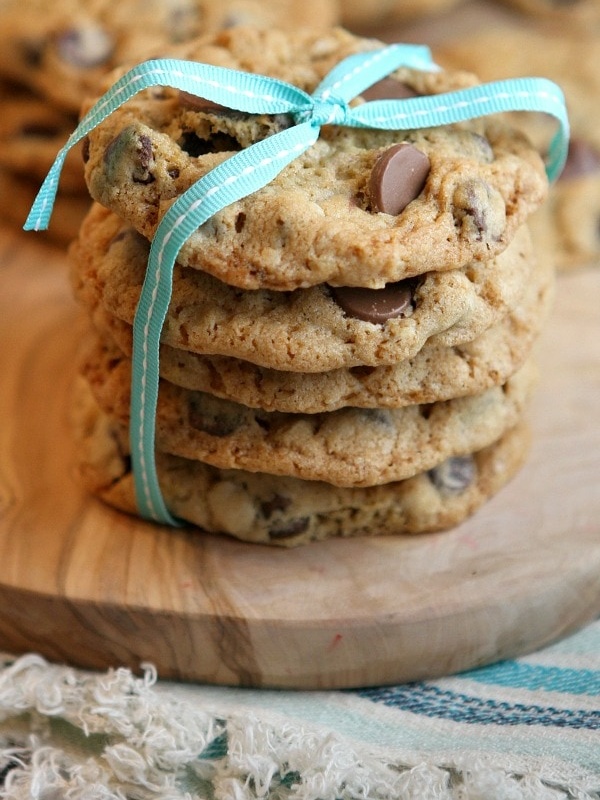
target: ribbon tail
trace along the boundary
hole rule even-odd
[[[394,44],[383,48],[354,54],[344,59],[332,69],[313,92],[313,96],[323,99],[330,97],[341,99],[347,102],[358,95],[367,88],[402,66],[431,71],[438,71],[439,67],[434,63],[428,46],[408,44]]]
[[[167,86],[201,96],[230,107],[251,113],[286,113],[310,106],[311,100],[308,94],[292,85],[280,80],[230,69],[178,59],[155,59],[138,64],[118,79],[84,116],[59,153],[35,199],[24,226],[24,230],[42,230],[47,228],[51,217],[63,165],[69,150],[86,136],[100,123],[118,108],[142,90],[158,86]]]
[[[559,130],[552,144],[546,167],[548,178],[552,181],[558,177],[566,160],[569,137],[569,124],[563,92],[558,85],[545,78],[515,78],[474,86],[458,91],[401,100],[380,100],[368,102],[352,110],[348,124],[373,128],[407,130],[447,125],[497,113],[520,111],[542,112],[553,116],[559,123]]]
[[[60,176],[64,162],[71,145],[69,142],[59,152],[51,168],[41,186],[35,198],[23,227],[24,230],[33,230],[37,231],[47,229],[52,211],[55,202]]]
[[[156,414],[159,388],[159,354],[161,333],[172,294],[172,278],[175,263],[181,248],[193,232],[216,213],[232,203],[260,189],[271,181],[293,160],[315,143],[319,133],[318,127],[307,122],[276,134],[234,155],[213,169],[181,195],[163,217],[153,238],[145,278],[134,320],[131,395],[130,445],[138,511],[143,517],[171,525],[179,524],[167,508],[159,485],[155,457]]]

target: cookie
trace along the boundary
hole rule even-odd
[[[600,32],[600,6],[596,0],[568,0],[568,2],[556,2],[556,0],[500,0],[506,5],[536,20],[556,25],[556,33],[594,30]]]
[[[21,228],[25,221],[39,187],[37,182],[26,177],[18,175],[0,166],[0,213],[4,222],[8,222]],[[55,208],[56,218],[56,224],[46,231],[42,231],[39,235],[54,243],[64,247],[77,237],[82,221],[89,210],[90,200],[88,194],[69,194],[61,191],[57,197]]]
[[[394,409],[363,409],[347,407],[323,414],[294,414],[254,409],[204,393],[187,390],[163,380],[160,385],[156,424],[156,446],[159,450],[220,467],[292,476],[307,480],[323,480],[338,486],[366,486],[404,479],[434,466],[450,456],[464,455],[488,445],[516,423],[523,412],[536,381],[537,372],[529,361],[502,386],[495,386],[474,396]],[[82,358],[81,373],[89,383],[101,409],[124,425],[129,423],[131,362],[111,343],[93,337]]]
[[[368,31],[374,27],[384,24],[398,24],[438,14],[461,4],[462,0],[370,0],[370,2],[364,2],[360,0],[339,0],[339,8],[340,18],[343,25],[353,31],[358,32]]]
[[[265,288],[283,291],[322,284],[376,288],[427,272],[460,269],[475,260],[487,260],[505,250],[524,221],[542,203],[548,188],[541,157],[526,139],[491,117],[453,126],[407,131],[383,131],[324,125],[318,142],[283,170],[270,184],[220,211],[191,235],[180,251],[180,264],[203,270],[228,284],[247,289]],[[204,104],[174,89],[142,92],[98,126],[89,136],[85,174],[91,196],[151,239],[165,211],[189,186],[233,153],[292,124],[288,115],[248,115]],[[339,28],[327,34],[306,30],[293,32],[236,28],[177,49],[177,56],[267,74],[290,81],[309,92],[340,59],[354,52],[381,46],[376,41],[358,38]],[[401,69],[394,78],[416,94],[427,95],[475,84],[476,78],[465,73]],[[401,184],[410,191],[405,208],[379,204],[392,157],[409,158],[420,181]]]
[[[317,413],[331,411],[346,406],[380,408],[435,402],[478,393],[492,386],[504,383],[526,360],[549,313],[554,296],[554,269],[550,259],[541,259],[521,301],[509,314],[474,340],[460,346],[426,343],[415,357],[390,366],[345,368],[319,373],[300,373],[271,370],[234,358],[204,355],[163,345],[160,352],[161,375],[168,381],[188,389],[205,392],[252,407],[292,413]],[[128,357],[132,351],[132,327],[98,306],[90,311],[94,324],[104,338],[110,337]]]
[[[249,24],[269,27],[276,26],[295,28],[302,25],[328,26],[336,20],[333,0],[305,0],[301,3],[289,0],[270,3],[263,0],[166,0],[120,0],[119,4],[108,0],[62,0],[51,5],[42,0],[5,0],[0,9],[0,75],[17,81],[35,90],[58,107],[77,113],[84,99],[97,88],[108,72],[125,61],[133,62],[161,55],[165,48],[205,33],[234,25]]]
[[[574,34],[567,31],[556,32],[530,26],[522,27],[505,23],[464,39],[457,38],[445,46],[438,46],[435,51],[436,60],[450,68],[459,64],[468,69],[476,69],[483,80],[537,74],[550,78],[560,85],[565,94],[572,134],[567,162],[562,174],[553,186],[548,200],[535,215],[532,225],[536,245],[556,257],[557,265],[561,269],[580,266],[600,259],[600,129],[593,112],[600,100],[600,75],[596,66],[600,63],[600,31]],[[548,145],[547,120],[529,115],[517,121],[541,150]]]
[[[349,289],[324,285],[287,292],[236,289],[197,269],[176,266],[173,278],[173,295],[161,338],[167,345],[199,353],[230,356],[274,369],[298,372],[321,372],[342,367],[388,365],[414,357],[427,341],[447,346],[464,345],[501,319],[518,302],[530,280],[535,260],[527,228],[522,226],[505,252],[485,263],[475,262],[459,270],[432,272],[377,290]],[[149,242],[101,206],[96,204],[84,222],[78,239],[71,249],[74,292],[88,308],[100,303],[108,312],[132,324],[145,274]]]
[[[51,106],[45,101],[28,92],[5,85],[0,85],[0,99],[2,103],[2,114],[0,118],[0,166],[37,182],[41,183],[50,169],[58,151],[65,143],[77,123],[76,117]],[[83,176],[83,163],[80,145],[71,149],[66,159],[61,179],[61,193],[88,193]]]
[[[430,470],[403,481],[365,488],[340,488],[321,482],[235,470],[220,470],[199,461],[192,461],[159,452],[157,456],[157,469],[166,503],[175,516],[206,532],[228,535],[244,541],[289,547],[334,537],[416,534],[450,528],[465,519],[502,488],[520,469],[528,453],[529,435],[527,428],[520,422],[499,440],[478,452],[450,459]],[[77,446],[78,473],[83,486],[106,503],[124,512],[137,514],[126,430],[99,410],[83,380],[77,388],[74,418]]]
[[[529,224],[537,249],[554,259],[558,270],[562,271],[600,264],[600,151],[581,141],[572,139],[569,150],[570,154],[565,170],[551,192],[545,205],[530,218]]]

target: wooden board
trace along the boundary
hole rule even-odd
[[[532,409],[535,446],[525,470],[471,520],[448,533],[412,538],[382,538],[325,542],[290,552],[159,527],[117,513],[82,493],[75,480],[68,424],[68,402],[77,332],[64,254],[43,244],[39,236],[3,230],[0,238],[0,647],[16,652],[35,650],[51,659],[96,668],[154,662],[161,676],[235,685],[326,688],[398,682],[445,674],[533,650],[585,623],[600,611],[600,269],[561,276],[556,307],[539,348],[543,378]]]

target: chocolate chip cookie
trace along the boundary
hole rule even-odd
[[[390,365],[414,357],[427,341],[446,346],[459,346],[473,339],[495,323],[517,304],[532,276],[535,261],[527,228],[522,226],[505,252],[486,262],[474,262],[461,269],[428,273],[374,290],[323,285],[286,292],[267,290],[240,290],[196,269],[176,266],[173,279],[173,294],[162,337],[165,344],[198,353],[231,356],[273,369],[297,372],[321,372],[342,367]],[[132,324],[145,273],[149,249],[148,241],[100,205],[95,205],[81,227],[80,235],[71,250],[74,292],[88,308],[100,303],[110,314]]]
[[[527,428],[520,423],[491,445],[477,452],[451,458],[429,470],[406,480],[367,488],[341,488],[322,482],[236,470],[221,470],[204,463],[158,452],[157,465],[162,491],[171,510],[178,518],[204,531],[227,535],[249,542],[289,547],[333,537],[416,534],[449,528],[461,522],[501,489],[521,467],[528,451],[529,435]],[[77,386],[77,405],[74,416],[80,477],[87,490],[117,509],[135,515],[136,509],[127,431],[112,418],[102,413],[95,403],[87,385],[83,382]]]
[[[161,55],[165,48],[205,33],[237,25],[247,24],[296,28],[303,25],[325,27],[335,22],[336,14],[332,0],[280,0],[276,4],[260,0],[172,0],[121,0],[117,3],[107,0],[63,0],[50,4],[42,0],[4,0],[0,7],[0,74],[33,89],[58,107],[77,113],[88,94],[97,92],[99,83],[115,66]]]
[[[43,100],[28,92],[6,84],[0,84],[0,101],[2,105],[2,113],[0,117],[0,166],[39,184],[43,181],[59,151],[78,122],[75,116],[53,107]],[[61,178],[61,193],[87,194],[83,173],[81,146],[77,146],[70,151],[66,159]]]
[[[300,413],[322,413],[346,406],[373,408],[391,408],[433,402],[477,393],[504,382],[526,361],[550,311],[554,296],[555,272],[551,260],[540,258],[522,300],[500,321],[471,342],[452,346],[427,342],[416,356],[396,364],[376,367],[357,366],[316,373],[308,373],[272,370],[235,358],[199,354],[163,344],[160,353],[161,375],[168,381],[188,389],[204,392],[268,411]],[[112,338],[124,354],[131,357],[133,328],[99,306],[87,310],[103,338]]]
[[[156,418],[156,445],[159,450],[227,469],[240,469],[328,482],[338,486],[366,486],[404,479],[434,466],[449,457],[463,455],[487,446],[517,422],[524,410],[537,379],[536,369],[528,362],[502,386],[495,386],[473,396],[395,409],[364,409],[347,407],[323,414],[296,414],[264,411],[221,399],[207,393],[191,391],[161,380]],[[101,408],[125,426],[129,423],[131,362],[112,344],[94,336],[82,359],[81,373],[89,383]]]
[[[378,288],[427,272],[459,269],[476,260],[487,260],[506,249],[523,223],[545,198],[548,187],[541,158],[527,139],[495,119],[425,130],[391,131],[324,126],[319,140],[264,188],[224,208],[192,234],[180,252],[181,265],[200,269],[238,288],[286,291],[321,284]],[[151,239],[164,212],[190,185],[232,154],[291,125],[288,115],[250,115],[198,102],[175,90],[143,91],[89,134],[85,175],[92,197]],[[311,91],[330,68],[352,52],[381,46],[338,29],[328,34],[235,28],[177,49],[180,57],[273,75]],[[410,202],[401,209],[380,206],[382,177],[399,166],[393,155],[401,143],[415,161],[429,165],[410,186]],[[475,77],[464,73],[401,69],[393,79],[413,94],[430,95],[476,83]]]

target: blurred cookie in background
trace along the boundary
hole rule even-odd
[[[365,33],[377,29],[377,35],[383,35],[385,31],[382,26],[386,26],[390,24],[401,24],[428,18],[446,10],[462,4],[463,0],[374,0],[370,2],[362,0],[339,0],[339,15],[341,24],[351,30]]]
[[[88,94],[95,94],[100,80],[116,66],[161,55],[163,49],[203,34],[230,27],[249,24],[269,28],[275,26],[293,29],[300,26],[327,27],[338,19],[331,0],[284,0],[275,4],[259,0],[144,0],[122,0],[117,4],[109,0],[63,0],[50,6],[40,0],[7,0],[0,9],[0,75],[29,87],[59,107],[78,113],[82,102]]]
[[[564,171],[552,188],[547,202],[531,220],[531,227],[540,249],[555,258],[558,269],[567,269],[600,262],[600,128],[597,117],[600,99],[600,34],[593,31],[585,33],[563,30],[560,34],[549,28],[527,24],[507,24],[507,17],[503,25],[480,30],[476,36],[463,37],[457,34],[446,42],[434,45],[435,58],[444,67],[461,67],[478,72],[484,80],[533,75],[546,77],[556,82],[564,91],[571,128],[571,140],[568,159]],[[541,151],[547,148],[554,128],[550,120],[541,115],[523,114],[517,120]]]

